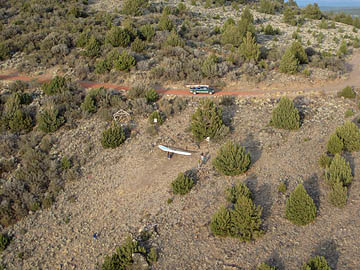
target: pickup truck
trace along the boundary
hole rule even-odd
[[[190,86],[190,92],[195,95],[199,93],[206,93],[211,95],[215,93],[215,90],[211,88],[208,86]]]

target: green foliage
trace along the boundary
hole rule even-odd
[[[6,234],[1,234],[0,237],[0,253],[6,249],[10,243],[11,242],[11,238]]]
[[[155,111],[151,113],[148,119],[149,123],[153,125],[162,125],[164,123],[165,119],[162,114],[158,111]],[[155,120],[156,118],[156,122],[154,122]]]
[[[350,185],[353,179],[351,168],[349,162],[346,162],[346,161],[343,157],[338,154],[336,154],[332,161],[330,165],[326,170],[325,168],[325,179],[329,186],[333,187],[336,182],[339,181],[345,186],[346,186]]]
[[[278,35],[280,34],[280,30],[279,28],[275,29],[273,28],[271,24],[268,24],[264,29],[264,33],[267,35]]]
[[[91,37],[91,31],[87,30],[84,30],[79,36],[76,42],[76,46],[79,47],[84,48],[89,41]]]
[[[114,67],[119,70],[129,72],[131,68],[132,66],[133,68],[136,64],[136,61],[134,57],[128,54],[127,51],[124,50],[118,57],[114,62]]]
[[[297,225],[306,225],[310,223],[315,220],[316,214],[316,207],[314,203],[312,198],[308,195],[303,185],[299,184],[295,189],[290,195],[290,196],[286,202],[286,218],[290,220],[293,223]]]
[[[144,10],[148,5],[149,0],[126,0],[124,3],[122,10],[122,13],[128,15],[134,16],[138,16],[142,15]]]
[[[326,260],[323,256],[318,256],[311,258],[307,263],[303,265],[302,270],[331,270],[331,269],[328,264]]]
[[[159,99],[159,95],[154,89],[150,89],[145,92],[145,97],[147,100],[147,102],[155,102]]]
[[[344,145],[344,149],[347,151],[352,152],[360,151],[360,131],[358,127],[353,123],[347,120],[344,124],[336,129],[336,133],[338,137],[342,140]]]
[[[318,162],[321,168],[325,168],[324,169],[329,167],[331,163],[332,159],[331,157],[330,157],[326,154],[322,154],[319,159]]]
[[[124,47],[128,47],[130,44],[132,39],[131,32],[127,29],[122,29],[124,28],[114,26],[114,27],[110,28],[112,29],[106,33],[106,42],[110,43],[113,47],[120,47],[118,46]]]
[[[234,204],[238,199],[239,197],[244,196],[250,199],[251,199],[251,192],[246,185],[240,182],[238,182],[238,183],[227,189],[226,192],[225,191],[227,201],[228,201]]]
[[[268,0],[260,0],[260,2],[258,10],[259,12],[269,14],[275,14],[275,10],[276,6],[274,1]]]
[[[96,112],[97,111],[96,100],[95,96],[93,94],[89,93],[90,94],[87,94],[85,98],[83,103],[81,105],[81,110],[84,112],[91,114]]]
[[[287,190],[287,187],[285,183],[283,182],[281,182],[278,186],[277,188],[279,193],[285,194]]]
[[[306,18],[318,20],[320,20],[323,16],[319,7],[317,3],[312,4],[314,5],[310,4],[309,4],[304,8],[303,12]]]
[[[28,131],[32,128],[33,124],[33,121],[31,117],[23,112],[23,111],[19,109],[15,111],[15,112],[9,120],[9,127],[12,133],[13,132],[19,132],[23,130]]]
[[[343,184],[341,181],[337,180],[333,185],[331,188],[331,191],[329,195],[329,199],[332,205],[339,208],[343,208],[346,204],[347,200],[347,187],[345,186],[343,186]]]
[[[57,109],[52,109],[50,108],[38,113],[37,117],[38,127],[38,128],[44,132],[49,133],[55,132],[57,130],[65,123],[65,121],[64,117],[62,117]]]
[[[329,29],[328,21],[324,18],[322,18],[320,23],[319,26],[320,29]]]
[[[216,76],[217,72],[217,65],[218,59],[216,55],[213,54],[206,58],[201,67],[201,70],[204,76],[210,78]]]
[[[141,34],[148,42],[152,40],[152,39],[155,35],[155,30],[153,26],[149,24],[147,24],[140,27],[140,32]]]
[[[91,36],[89,40],[85,46],[85,50],[84,54],[89,57],[93,58],[98,56],[101,54],[102,48],[100,40],[98,40],[95,36]]]
[[[346,56],[344,55],[348,54],[348,52],[347,45],[345,40],[343,40],[337,52],[337,54],[339,57]]]
[[[236,47],[239,47],[246,36],[248,32],[252,33],[253,36],[255,36],[255,28],[253,24],[253,20],[254,20],[252,15],[250,12],[249,8],[245,8],[238,23],[238,24],[233,23],[233,21],[229,20],[226,21],[223,27],[223,32],[221,38],[221,42],[224,44],[230,44]]]
[[[165,30],[170,31],[174,28],[174,24],[173,22],[165,12],[163,12],[162,15],[159,20],[158,25],[159,29],[161,30]]]
[[[245,59],[250,60],[258,61],[260,55],[260,51],[259,46],[256,41],[256,40],[255,36],[254,38],[251,32],[247,32],[246,37],[243,38],[243,42],[240,46],[239,51],[240,55],[244,57]]]
[[[289,47],[285,52],[281,59],[279,67],[280,72],[284,73],[293,74],[297,73],[299,69],[299,62],[298,60],[291,51]]]
[[[283,17],[284,22],[293,26],[296,26],[297,24],[296,16],[295,15],[295,11],[293,9],[289,8],[288,8],[284,10],[283,14],[284,18]]]
[[[55,95],[58,94],[63,93],[70,90],[70,89],[67,82],[65,77],[57,76],[54,78],[49,82],[43,83],[42,86],[43,93],[49,96]]]
[[[215,140],[220,138],[226,135],[229,131],[227,127],[223,125],[222,116],[222,109],[216,106],[214,102],[208,99],[203,99],[200,101],[200,105],[192,116],[191,127],[192,132],[194,136],[197,141],[201,141],[208,137]]]
[[[300,42],[296,41],[292,43],[290,47],[290,50],[297,60],[298,60],[299,64],[304,64],[308,63],[308,60],[307,55],[305,51]]]
[[[347,86],[339,92],[337,94],[338,97],[342,97],[346,98],[353,99],[356,97],[356,93],[351,86]]]
[[[256,270],[276,270],[276,267],[268,265],[269,264],[263,263],[259,265]]]
[[[228,176],[232,176],[239,175],[247,171],[250,165],[251,161],[250,154],[246,153],[244,148],[239,144],[233,143],[232,141],[228,141],[220,148],[215,159],[214,158],[213,164],[218,171]]]
[[[261,229],[261,214],[262,210],[261,207],[257,206],[252,202],[251,197],[246,190],[242,187],[237,199],[235,203],[233,208],[227,209],[225,207],[221,207],[213,216],[210,223],[210,228],[213,234],[219,236],[225,237],[228,236],[237,238],[242,241],[250,241],[255,239],[259,237],[264,233]],[[244,195],[240,194],[244,191]]]
[[[183,173],[179,173],[177,177],[171,184],[172,190],[174,194],[178,194],[183,195],[187,194],[192,188],[195,184],[194,180],[190,177],[187,176]]]
[[[68,170],[72,167],[72,163],[70,159],[66,156],[63,156],[63,157],[60,162],[61,168],[64,171]]]
[[[135,52],[140,53],[144,51],[146,46],[145,42],[138,38],[138,37],[132,42],[131,46],[131,50]]]
[[[103,148],[115,148],[121,145],[126,139],[125,133],[122,127],[115,124],[116,125],[114,125],[106,130],[102,133],[101,142]]]
[[[177,47],[182,47],[186,44],[185,43],[181,37],[179,36],[175,30],[176,29],[173,29],[167,39],[166,43],[168,46]]]
[[[272,115],[271,125],[272,125],[277,128],[289,130],[295,130],[299,128],[300,126],[300,118],[298,110],[295,107],[292,101],[286,97],[282,97],[277,107],[273,110]]]
[[[9,58],[11,54],[10,53],[10,49],[7,43],[3,42],[0,42],[0,60],[3,61]]]
[[[345,118],[352,117],[354,115],[354,111],[353,110],[349,108],[349,109],[346,110],[345,114]]]
[[[327,144],[327,149],[329,153],[334,154],[341,153],[344,147],[344,145],[343,140],[339,138],[336,134],[332,134]]]
[[[128,237],[123,245],[117,248],[116,249],[115,253],[110,257],[111,256],[106,256],[104,262],[101,267],[102,270],[124,270],[129,268],[134,262],[132,257],[134,253],[139,253],[145,256],[146,256],[146,249],[143,247],[139,245],[139,242]]]

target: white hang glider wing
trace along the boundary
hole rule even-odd
[[[157,146],[163,151],[177,154],[189,156],[191,155],[191,153],[180,149],[172,148],[166,146],[160,145]]]

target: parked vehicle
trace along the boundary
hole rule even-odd
[[[187,85],[187,87],[189,87],[191,93],[195,95],[199,93],[206,93],[211,95],[215,93],[215,91],[214,89],[209,87],[209,85]]]

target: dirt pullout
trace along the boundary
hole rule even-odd
[[[248,89],[252,86],[246,85],[245,87],[236,83],[231,85],[232,89],[225,88],[223,91],[218,91],[213,95],[228,95],[251,96],[257,96],[267,94],[273,94],[279,92],[291,94],[298,93],[317,92],[321,91],[327,93],[333,93],[338,91],[349,85],[350,86],[360,86],[360,51],[356,51],[356,53],[352,56],[350,60],[346,65],[349,72],[346,77],[346,79],[342,79],[330,80],[305,84],[294,83],[290,82],[286,84],[282,83],[280,84],[275,82],[270,85],[265,85],[261,84],[255,85],[255,89]],[[28,76],[15,73],[11,73],[0,75],[0,80],[5,80],[12,81],[16,80],[31,81],[36,80],[40,82],[50,81],[51,77],[47,76],[32,78]],[[77,81],[83,88],[96,88],[101,87],[119,90],[129,90],[130,86],[125,86],[107,83],[84,81]],[[155,90],[160,94],[179,95],[192,95],[188,89],[171,89],[170,85],[168,88],[164,89],[159,88]],[[203,94],[200,96],[208,96],[207,94]]]
[[[129,233],[138,233],[143,226],[157,227],[152,237],[152,245],[158,249],[160,257],[152,269],[239,269],[252,270],[260,262],[269,261],[280,269],[298,269],[311,255],[325,255],[333,269],[347,269],[356,270],[360,264],[358,241],[360,234],[360,212],[358,206],[360,202],[360,153],[348,155],[355,177],[350,189],[348,203],[343,210],[334,209],[327,201],[328,190],[322,178],[323,172],[317,164],[318,157],[325,151],[326,141],[335,128],[344,122],[344,112],[351,107],[355,108],[353,101],[329,97],[295,99],[296,105],[303,110],[305,118],[300,130],[293,132],[276,130],[268,126],[272,110],[276,104],[271,100],[236,99],[237,104],[223,109],[233,116],[231,139],[241,142],[251,154],[252,162],[251,169],[244,175],[232,178],[219,175],[213,168],[211,163],[219,147],[216,143],[203,143],[197,153],[189,157],[175,155],[170,161],[156,146],[160,143],[196,150],[195,146],[186,130],[195,107],[191,106],[180,115],[167,119],[157,136],[151,136],[146,133],[146,120],[140,121],[131,138],[120,148],[104,151],[98,141],[105,124],[96,118],[82,122],[77,129],[57,134],[59,141],[56,151],[70,155],[93,144],[93,152],[86,154],[88,161],[83,170],[84,176],[68,185],[51,208],[45,211],[39,211],[25,218],[8,230],[15,237],[10,246],[1,254],[4,262],[12,269],[98,269],[105,257],[113,252],[116,245],[120,244]],[[213,237],[209,230],[209,222],[214,212],[222,205],[226,205],[224,190],[238,180],[246,182],[254,195],[255,202],[263,207],[264,229],[267,233],[255,242],[243,243],[235,239]],[[303,183],[318,207],[318,215],[314,223],[303,227],[294,226],[284,218],[285,199],[298,183]],[[187,170],[193,170],[199,176],[196,185],[190,193],[184,196],[173,196],[170,191],[170,184],[177,174]],[[200,171],[196,169],[200,151],[206,153],[210,159]],[[280,181],[288,181],[288,190],[286,196],[278,194],[277,187]],[[96,231],[100,235],[96,241],[92,236]],[[175,198],[171,204],[166,201],[170,198]]]

